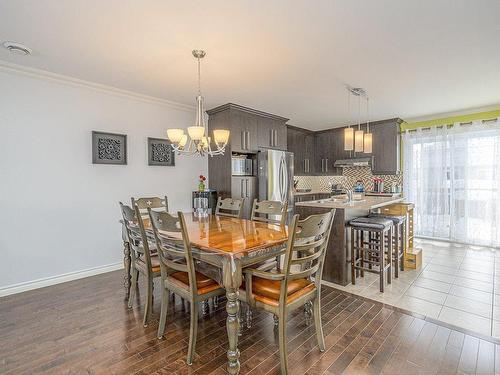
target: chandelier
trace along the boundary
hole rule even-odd
[[[373,137],[369,127],[369,98],[366,92],[363,88],[358,88],[347,86],[348,96],[348,111],[350,115],[350,96],[352,95],[358,97],[358,121],[357,130],[355,130],[349,125],[344,130],[344,150],[365,153],[372,153],[372,145]],[[361,128],[361,97],[365,98],[366,102],[367,129],[366,134]]]
[[[171,143],[174,152],[180,155],[194,155],[203,156],[207,155],[214,156],[224,154],[225,150],[230,134],[229,130],[217,129],[213,131],[213,138],[216,149],[212,149],[211,142],[212,138],[210,137],[206,128],[204,117],[204,99],[201,93],[201,84],[200,61],[207,53],[202,50],[193,50],[192,53],[197,60],[198,66],[198,94],[196,98],[197,104],[197,108],[195,125],[187,128],[187,134],[185,134],[183,129],[177,128],[167,129],[167,136]]]

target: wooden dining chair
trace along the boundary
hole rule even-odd
[[[287,217],[287,212],[288,202],[285,202],[264,200],[260,202],[256,199],[254,199],[251,212],[251,220],[280,225],[285,225]],[[259,265],[259,269],[264,269],[268,266],[274,265],[270,262],[266,262],[266,265]],[[279,270],[280,267],[280,260],[281,256],[276,256],[276,263]]]
[[[138,278],[140,273],[146,278],[147,290],[146,302],[143,321],[143,325],[146,327],[152,311],[153,299],[153,279],[161,276],[158,256],[152,255],[147,236],[145,232],[144,224],[137,204],[134,209],[120,202],[120,204],[126,236],[129,244],[131,260],[130,268],[131,272],[131,287],[128,302],[129,308],[132,308],[133,301],[137,286]]]
[[[203,302],[213,297],[225,294],[225,289],[212,279],[196,271],[192,255],[192,251],[183,213],[178,211],[177,218],[165,212],[156,212],[148,208],[160,262],[162,289],[161,311],[158,332],[158,339],[164,336],[170,291],[191,302],[190,317],[190,331],[187,358],[187,364],[191,366],[195,353],[198,322],[198,303]],[[182,238],[165,237],[169,234],[180,233]]]
[[[292,311],[312,302],[312,306],[318,345],[321,351],[325,350],[321,319],[321,282],[324,259],[335,212],[333,210],[324,214],[312,215],[302,221],[298,219],[299,215],[295,215],[289,227],[289,236],[283,269],[279,272],[272,272],[255,269],[244,269],[245,277],[245,288],[240,291],[240,299],[253,307],[272,313],[278,317],[279,346],[281,369],[281,374],[287,375],[287,356],[285,331],[287,314]]]
[[[281,225],[285,225],[286,221],[286,216],[288,204],[287,202],[274,201],[264,200],[260,202],[256,199],[254,199],[251,212],[251,220]]]
[[[144,197],[138,198],[136,199],[132,197],[131,199],[132,207],[138,206],[140,210],[145,212],[149,208],[157,209],[160,208],[164,208],[167,213],[169,210],[168,204],[168,200],[167,196],[162,197],[164,198],[156,197]]]
[[[242,217],[244,198],[240,199],[236,199],[228,198],[223,199],[219,196],[216,205],[215,215],[222,216],[238,218]]]

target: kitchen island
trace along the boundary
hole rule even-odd
[[[372,211],[379,209],[390,204],[402,202],[404,198],[398,197],[365,196],[360,200],[355,200],[347,204],[343,196],[337,196],[332,198],[301,202],[295,203],[295,213],[297,213],[303,218],[313,214],[323,213],[333,209],[337,209],[335,215],[326,255],[323,273],[323,280],[345,286],[350,282],[350,258],[349,243],[350,235],[347,225],[350,220],[359,217],[368,215]]]

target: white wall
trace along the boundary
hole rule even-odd
[[[113,89],[102,88],[59,78],[53,79],[0,66],[0,295],[30,288],[22,283],[110,265],[107,269],[116,268],[123,258],[121,237],[119,201],[129,202],[131,196],[168,194],[171,210],[190,210],[191,191],[197,187],[197,175],[207,173],[207,158],[176,156],[176,167],[147,166],[147,136],[165,138],[167,127],[185,127],[194,122],[194,112],[190,107],[178,106],[133,95],[124,95]],[[128,134],[128,166],[93,165],[91,161],[91,130]],[[53,283],[45,281],[34,285],[44,285]]]

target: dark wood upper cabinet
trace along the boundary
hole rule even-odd
[[[372,171],[373,174],[397,174],[400,170],[400,125],[403,121],[397,118],[388,120],[376,122],[370,125],[370,130],[373,135]]]
[[[399,131],[402,120],[397,118],[388,120],[378,121],[370,124],[370,130],[373,135],[373,151],[371,154],[359,153],[344,150],[344,131],[345,127],[313,132],[301,128],[293,127],[288,127],[288,150],[294,152],[296,156],[295,175],[342,175],[342,168],[335,168],[334,164],[336,160],[368,157],[372,157],[372,174],[397,174],[400,170],[400,136]],[[313,151],[306,155],[312,155],[313,164],[314,168],[310,168],[309,172],[305,172],[304,161],[308,142],[304,135],[306,131],[312,138]],[[366,131],[366,124],[361,124],[361,129]],[[357,130],[357,125],[353,125],[353,129]]]
[[[225,154],[208,158],[209,184],[210,188],[217,190],[220,195],[231,197],[233,194],[234,186],[232,186],[231,165],[231,159],[232,153],[240,153],[253,154],[257,153],[260,147],[266,147],[286,150],[287,145],[286,126],[288,119],[232,103],[229,103],[206,111],[209,116],[208,125],[209,136],[213,136],[213,129],[226,129],[230,131],[230,137]],[[255,193],[255,189],[251,191]]]
[[[294,175],[310,175],[314,174],[314,133],[308,130],[291,126],[287,126],[287,145],[288,151],[294,153]]]
[[[265,118],[261,117],[263,118],[259,118],[258,125],[258,141],[259,147],[265,147],[283,150],[287,150],[287,128],[285,122],[271,118]]]

